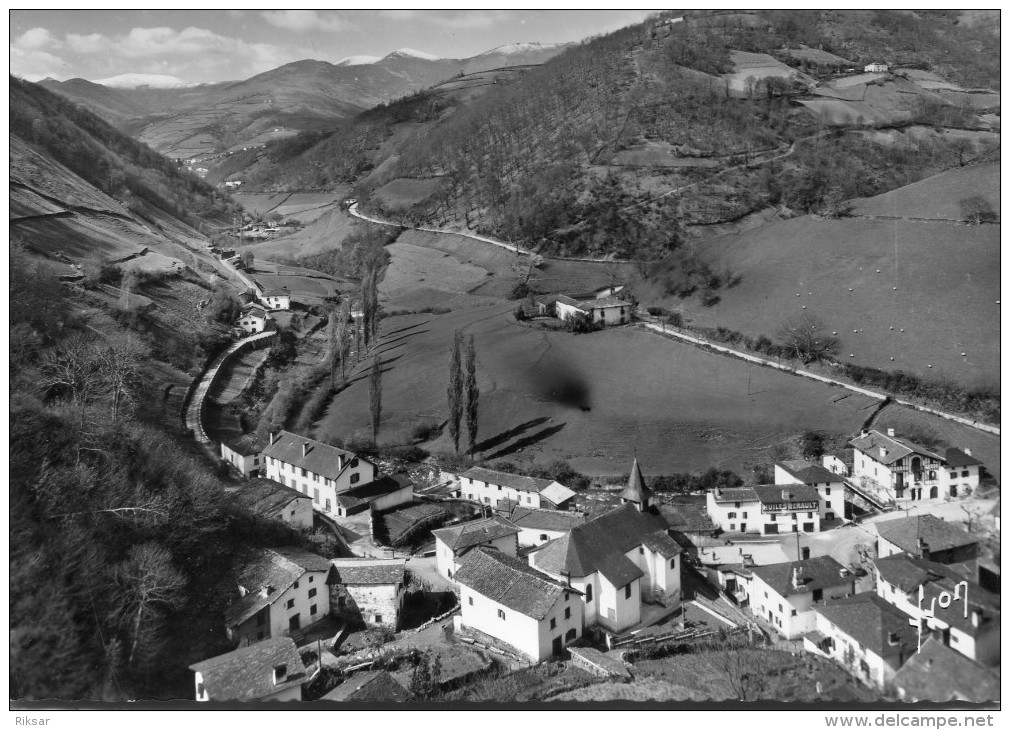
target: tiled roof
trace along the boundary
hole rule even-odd
[[[609,296],[601,298],[588,300],[580,302],[581,306],[588,309],[608,308],[613,307],[630,306],[629,302],[618,297],[614,296]]]
[[[511,488],[521,492],[539,493],[552,484],[552,480],[514,474],[492,470],[480,467],[473,467],[464,472],[459,476],[490,484]]]
[[[853,583],[856,577],[836,560],[829,556],[821,556],[805,560],[751,567],[751,572],[760,578],[781,596],[786,596]],[[795,570],[799,570],[798,585],[794,585],[793,579]]]
[[[643,544],[646,537],[658,531],[665,533],[667,526],[665,521],[660,515],[649,512],[639,512],[633,504],[626,504],[572,529],[569,533],[547,543],[534,556],[534,566],[558,576],[564,571],[575,577],[585,577],[599,570],[611,580],[607,572],[616,577],[628,574],[616,556],[624,558],[625,554],[637,546]]]
[[[534,569],[525,563],[495,550],[486,548],[475,548],[464,557],[455,578],[459,583],[504,606],[537,620],[543,619],[566,591],[578,592]]]
[[[856,449],[869,456],[877,462],[889,465],[909,455],[914,453],[941,460],[940,456],[934,452],[905,438],[888,436],[875,430],[870,432],[865,436],[861,436],[851,440],[850,444]],[[883,457],[880,453],[880,448],[884,448],[887,452]]]
[[[653,492],[645,486],[644,480],[636,457],[633,461],[633,463],[627,484],[619,496],[622,500],[623,499],[640,504],[643,504],[653,496]]]
[[[431,533],[454,551],[465,549],[476,545],[483,544],[508,535],[518,534],[519,529],[508,520],[498,515],[494,515],[490,517],[435,530]]]
[[[665,532],[660,530],[644,536],[642,542],[644,546],[668,559],[675,557],[682,552],[682,548]]]
[[[659,506],[659,511],[666,520],[671,530],[682,532],[701,532],[712,531],[717,528],[701,505],[687,504],[676,504],[672,505],[664,504]]]
[[[739,487],[737,488],[729,488],[717,490],[713,494],[714,498],[717,503],[724,503],[747,502],[758,501],[758,496],[753,487]]]
[[[190,669],[201,674],[208,697],[213,701],[256,700],[292,686],[299,686],[307,680],[307,673],[291,637],[279,637],[265,640],[191,665]],[[274,684],[273,675],[274,667],[286,665],[286,679],[279,685]]]
[[[803,484],[830,483],[842,481],[842,477],[818,464],[805,460],[789,460],[776,463],[793,477]]]
[[[276,288],[264,291],[263,296],[268,297],[290,296],[290,292],[286,286],[282,288]]]
[[[917,631],[908,623],[908,616],[871,591],[848,598],[834,600],[824,605],[814,605],[813,610],[820,614],[859,645],[885,659],[894,657],[905,658],[915,652],[918,644]]]
[[[241,307],[241,316],[255,316],[263,319],[267,319],[267,310],[261,305],[254,302],[250,302]]]
[[[369,503],[384,496],[397,492],[406,487],[412,487],[413,483],[407,475],[385,475],[374,481],[353,488],[337,495],[336,500],[338,504],[346,508],[352,508]]]
[[[331,568],[326,584],[363,585],[395,585],[403,582],[405,571],[405,561],[397,559],[348,558],[331,560]]]
[[[531,529],[540,529],[552,531],[567,531],[585,522],[585,515],[577,512],[528,508],[521,506],[516,506],[512,511],[510,519],[513,524],[520,528]]]
[[[833,456],[841,461],[851,469],[854,465],[854,449],[850,447],[847,447],[831,454],[826,454],[826,456]]]
[[[268,479],[254,479],[241,486],[233,495],[236,501],[255,513],[272,517],[283,511],[285,507],[295,501],[300,500],[310,501],[310,497],[290,488]]]
[[[315,572],[328,572],[330,561],[315,554],[296,548],[276,548],[257,551],[251,560],[245,564],[238,576],[238,585],[247,590],[247,594],[228,606],[225,613],[226,623],[229,627],[238,625],[274,602],[297,580],[308,571]]]
[[[388,671],[381,670],[355,673],[334,689],[319,699],[326,701],[402,702],[409,699],[409,694],[405,688],[395,680]]]
[[[576,496],[575,492],[559,483],[553,482],[541,490],[541,497],[545,498],[556,505],[560,505]]]
[[[819,502],[820,498],[817,488],[804,484],[789,484],[785,485],[760,485],[753,488],[761,504],[791,504],[815,502]]]
[[[262,450],[264,443],[259,440],[252,434],[246,434],[236,437],[227,437],[222,440],[225,445],[231,450],[244,456],[253,456],[259,454]]]
[[[931,514],[926,514],[878,522],[875,526],[880,536],[900,549],[910,553],[918,553],[918,540],[922,539],[930,551],[941,551],[977,543],[977,539],[966,531]]]
[[[262,452],[264,457],[271,457],[329,479],[336,479],[347,465],[356,458],[368,461],[348,451],[321,443],[317,441],[285,431],[280,431],[274,438],[273,443],[266,446]],[[307,453],[303,457],[303,448],[305,444],[309,445]]]
[[[584,309],[584,304],[571,297],[561,294],[552,296],[548,301],[548,303],[555,302],[559,302],[580,309]]]
[[[982,465],[982,462],[961,450],[956,448],[949,448],[945,451],[944,460],[948,466],[957,468]]]
[[[596,568],[601,575],[616,588],[620,589],[635,580],[642,577],[646,574],[630,559],[625,554],[613,552],[602,555],[595,561]]]
[[[955,572],[943,565],[911,556],[907,553],[902,552],[891,556],[875,559],[873,563],[879,574],[881,579],[904,592],[908,593],[916,589],[925,582],[946,577],[954,577],[961,578]]]
[[[1000,677],[958,652],[944,645],[932,636],[922,646],[920,650],[899,669],[892,680],[894,687],[903,692],[905,701],[924,701],[947,702],[953,700],[966,700],[972,702],[998,701],[1000,697]]]

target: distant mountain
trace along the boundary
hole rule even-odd
[[[371,64],[381,60],[382,57],[365,55],[348,56],[335,63],[336,66],[351,66],[356,65]]]
[[[562,52],[573,44],[567,43],[547,44],[535,42],[515,43],[503,45],[480,54],[465,61],[464,70],[468,73],[510,66],[525,65],[539,65]]]
[[[132,89],[140,87],[159,88],[175,88],[193,86],[198,85],[170,75],[127,73],[104,79],[96,80],[94,83],[113,88]]]

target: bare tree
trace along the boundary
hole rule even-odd
[[[466,353],[465,372],[466,370],[465,385],[466,403],[465,408],[469,447],[468,450],[472,453],[475,448],[478,430],[479,400],[479,391],[476,380],[476,354],[473,335],[468,338]]]
[[[984,223],[995,223],[1000,221],[999,213],[994,208],[990,202],[980,195],[974,195],[959,201],[962,216],[970,223],[977,225]]]
[[[753,701],[760,698],[766,687],[767,664],[764,660],[760,649],[753,648],[744,638],[734,637],[722,637],[720,641],[712,641],[709,646],[712,651],[705,656],[709,662],[726,682],[736,698],[742,701]]]
[[[128,624],[131,644],[127,662],[131,666],[138,657],[137,652],[143,643],[150,653],[156,652],[165,612],[181,606],[184,600],[185,576],[173,566],[170,551],[155,543],[149,542],[131,547],[128,558],[116,571],[116,581],[119,585],[123,602],[120,607],[120,617]]]
[[[369,398],[372,436],[373,446],[377,444],[377,436],[381,419],[382,399],[381,368],[381,362],[379,356],[375,355],[371,367],[369,378]]]
[[[787,321],[779,330],[778,336],[786,349],[792,353],[805,364],[825,359],[837,353],[840,343],[838,338],[825,332],[825,325],[818,319],[810,314],[805,314],[800,317]]]
[[[138,386],[137,377],[143,359],[149,354],[149,349],[133,334],[125,333],[109,339],[105,346],[99,349],[100,368],[105,384],[113,397],[112,410],[113,421],[117,423],[122,400],[131,398]]]
[[[462,344],[463,338],[461,330],[455,330],[449,372],[449,384],[447,390],[447,395],[449,414],[448,425],[450,434],[453,440],[454,447],[457,453],[459,448],[460,427],[462,418],[463,404]]]
[[[46,388],[67,391],[80,407],[80,427],[83,431],[87,406],[103,386],[103,376],[100,356],[93,339],[79,333],[69,336],[55,351],[49,353],[43,360],[41,384]]]
[[[350,310],[349,301],[344,300],[340,305],[337,315],[335,338],[336,337],[337,352],[339,356],[341,371],[341,379],[346,380],[346,364],[349,354],[351,344],[349,334]]]

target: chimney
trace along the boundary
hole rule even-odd
[[[722,496],[722,490],[720,487],[716,487],[715,490],[715,497],[717,498],[721,498]]]
[[[788,501],[791,497],[792,496],[790,491],[789,490],[783,489],[781,493],[782,498],[784,501]]]
[[[970,456],[972,455],[971,450],[968,446],[962,448],[963,452],[967,455]]]
[[[563,570],[559,574],[564,578],[566,583],[571,587],[571,576],[569,571]]]
[[[269,443],[272,445],[274,442],[275,436],[272,430],[269,434]]]
[[[972,628],[978,628],[981,618],[981,609],[973,608],[971,615]]]
[[[920,536],[917,540],[917,546],[919,554],[919,557],[925,560],[929,560],[930,554],[928,543]]]
[[[880,446],[879,451],[881,457],[886,457],[888,452],[886,448]]]
[[[802,585],[801,581],[802,569],[800,566],[794,566],[793,570],[792,581],[792,585],[794,589],[799,589]]]
[[[286,664],[281,664],[273,666],[273,681],[274,685],[278,685],[284,682],[287,677],[287,668]]]
[[[888,632],[888,644],[893,646],[899,644],[899,638],[896,632]]]
[[[302,457],[305,458],[309,452],[310,446],[309,441],[308,443],[307,441],[303,443],[302,448]]]
[[[868,436],[868,431],[864,429],[863,428],[860,432],[860,437],[864,437]]]
[[[895,437],[895,432],[894,428],[888,428],[887,431],[887,435],[892,438]]]

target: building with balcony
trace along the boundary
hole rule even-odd
[[[852,596],[856,593],[856,575],[829,555],[804,560],[761,566],[748,568],[752,577],[748,589],[749,610],[755,615],[765,620],[778,632],[788,639],[795,639],[814,629],[814,616],[811,611],[815,606]]]
[[[804,484],[790,483],[781,485],[763,485],[725,489],[718,488],[710,491],[706,496],[709,518],[724,531],[768,535],[804,532],[813,533],[821,530],[822,498],[818,488]]]

